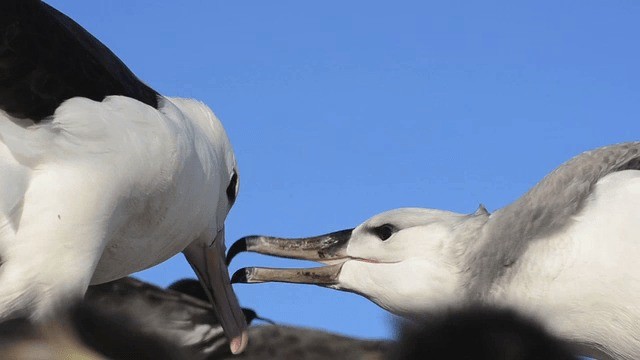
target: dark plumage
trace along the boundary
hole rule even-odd
[[[350,338],[317,330],[277,325],[255,326],[248,327],[250,342],[244,353],[235,356],[231,355],[221,327],[211,308],[205,300],[206,296],[201,289],[201,285],[195,280],[181,280],[171,285],[169,289],[162,289],[132,278],[126,278],[109,283],[91,287],[87,293],[86,302],[100,308],[108,308],[115,318],[122,313],[135,318],[142,333],[174,340],[184,349],[189,350],[194,358],[219,359],[272,360],[279,359],[320,360],[353,359],[384,359],[391,348],[390,341],[373,341]],[[258,318],[253,310],[243,309],[248,323]],[[203,332],[202,328],[209,326],[207,330]]]
[[[81,342],[91,349],[111,359],[152,359],[193,359],[188,349],[182,349],[172,338],[151,333],[130,313],[114,313],[108,309],[102,308],[86,303],[71,312],[71,322]]]
[[[224,357],[229,360],[282,360],[286,359],[305,360],[337,360],[341,359],[358,360],[380,360],[387,359],[393,344],[388,341],[364,340],[329,333],[324,331],[287,326],[272,326],[255,326],[249,327],[250,340],[246,351],[240,355]]]
[[[131,359],[150,360],[185,360],[194,358],[187,352],[181,349],[169,339],[148,334],[141,330],[136,320],[126,314],[114,314],[86,303],[73,307],[67,314],[49,322],[35,324],[25,319],[15,319],[0,323],[0,359],[24,360],[95,359],[127,360]]]
[[[100,309],[114,317],[125,316],[135,319],[140,332],[155,337],[170,339],[176,342],[180,347],[200,356],[204,357],[217,352],[228,352],[228,343],[223,331],[222,327],[211,306],[208,302],[177,291],[161,288],[130,277],[99,285],[90,286],[85,297],[85,303]],[[247,319],[248,323],[253,319]]]
[[[122,95],[134,98],[153,107],[158,106],[157,93],[138,79],[109,49],[70,18],[39,0],[1,0],[0,5],[0,108],[16,118],[28,118],[36,122],[53,114],[56,108],[64,101],[73,97],[82,96],[99,102],[109,95]]]
[[[198,299],[207,301],[207,296],[202,286],[197,280],[193,279],[181,279],[169,285],[168,289],[182,293],[193,297]]]
[[[201,284],[197,280],[193,279],[182,279],[171,284],[168,288],[170,290],[176,291],[193,297],[201,300],[207,302],[209,301],[205,292]],[[264,321],[273,325],[276,325],[272,320],[259,317],[255,311],[251,309],[246,308],[242,308],[242,311],[248,324],[255,320],[259,320]]]
[[[175,290],[180,289],[198,294],[195,280],[184,280],[172,285],[172,289],[163,289],[132,278],[125,278],[112,282],[90,287],[83,303],[73,308],[68,315],[46,324],[34,325],[26,320],[13,320],[0,324],[0,359],[32,359],[44,349],[46,355],[43,359],[71,358],[80,355],[87,359],[187,359],[192,360],[207,359],[280,360],[284,359],[309,360],[328,360],[347,359],[380,360],[386,359],[391,349],[391,342],[363,340],[346,337],[317,330],[286,326],[251,326],[249,330],[250,342],[245,352],[240,355],[232,355],[222,329],[210,305],[206,302]],[[256,313],[244,308],[249,323]]]
[[[383,359],[391,347],[390,342],[382,341],[372,341],[356,339],[333,334],[318,330],[287,326],[280,326],[272,324],[274,326],[253,326],[249,328],[250,340],[248,347],[244,353],[234,357],[224,348],[209,359],[243,359],[247,360],[272,359],[328,360],[343,359]],[[206,295],[197,281],[190,279],[184,279],[171,284],[169,289],[185,293],[206,301]],[[258,316],[254,310],[244,308],[243,311],[249,323],[256,319],[270,322]]]
[[[479,360],[575,360],[564,343],[549,334],[538,324],[510,310],[473,307],[464,310],[444,313],[438,316],[430,317],[416,327],[406,327],[396,350],[395,360],[441,359],[458,360],[468,359]]]

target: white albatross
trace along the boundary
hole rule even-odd
[[[246,323],[232,288],[224,261],[224,222],[238,192],[237,166],[232,148],[221,123],[207,106],[195,100],[164,97],[140,81],[112,52],[75,22],[43,2],[35,0],[3,0],[0,4],[0,260],[0,319],[27,316],[35,320],[47,319],[83,296],[89,285],[110,281],[157,264],[182,251],[208,293],[235,353],[243,351],[247,342]]]
[[[443,308],[462,306],[475,303],[512,307],[540,321],[555,334],[574,345],[576,353],[602,358],[640,359],[640,238],[637,228],[640,223],[640,141],[604,147],[581,154],[556,169],[517,201],[491,214],[482,207],[470,215],[430,209],[411,208],[397,209],[377,215],[353,229],[305,239],[284,239],[262,236],[252,236],[241,239],[232,246],[228,255],[229,260],[242,250],[285,257],[320,261],[329,266],[307,269],[248,268],[237,270],[231,282],[258,282],[275,281],[314,284],[360,294],[391,312],[409,318],[436,312]]]

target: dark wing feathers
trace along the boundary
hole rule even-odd
[[[99,309],[103,314],[110,314],[115,317],[124,316],[131,318],[136,321],[138,330],[141,333],[171,340],[184,349],[190,352],[207,353],[227,348],[223,330],[209,303],[169,289],[163,289],[147,283],[131,278],[124,278],[111,282],[98,285],[90,286],[85,297],[85,304]]]
[[[157,93],[138,79],[107,47],[71,19],[43,2],[34,0],[0,0],[0,107],[12,116],[20,118],[29,118],[37,122],[52,114],[63,101],[80,95],[100,102],[107,95],[122,95],[134,98],[153,107],[157,107]]]

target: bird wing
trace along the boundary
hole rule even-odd
[[[64,101],[73,97],[85,97],[99,102],[108,95],[122,95],[130,97],[156,108],[158,104],[157,93],[142,82],[103,44],[70,18],[40,0],[2,0],[0,4],[0,108],[15,118],[28,119],[38,122],[44,118],[53,114],[56,108]]]
[[[473,253],[474,258],[470,261],[478,273],[474,275],[478,288],[485,288],[507,268],[521,256],[530,241],[552,234],[565,228],[570,222],[572,217],[581,211],[599,180],[612,173],[627,170],[640,170],[640,142],[631,142],[603,147],[583,153],[566,162],[545,177],[535,186],[515,202],[494,213],[486,225],[478,245],[481,249]],[[476,293],[483,293],[477,289]]]
[[[501,215],[496,217],[496,226],[501,226],[506,231],[518,232],[518,237],[524,240],[539,237],[559,230],[567,224],[570,217],[578,213],[583,207],[586,200],[599,180],[611,173],[626,170],[640,170],[640,142],[634,142],[608,146],[585,152],[564,163],[549,174],[534,187],[514,203],[501,210]]]

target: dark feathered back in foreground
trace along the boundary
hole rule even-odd
[[[249,345],[243,354],[235,356],[230,353],[228,343],[211,306],[200,298],[207,298],[201,290],[201,285],[195,280],[185,280],[173,285],[171,289],[163,289],[132,278],[125,278],[112,282],[90,287],[83,303],[73,309],[69,314],[47,324],[35,326],[26,320],[15,320],[0,324],[0,359],[30,360],[35,359],[53,360],[78,358],[90,360],[101,359],[124,359],[255,360],[336,360],[340,359],[385,360],[391,348],[391,342],[356,339],[316,330],[285,326],[252,326],[248,329],[250,337]],[[249,322],[256,317],[255,311],[243,309]]]
[[[228,352],[228,347],[221,347],[207,359],[252,360],[336,360],[340,359],[367,360],[384,360],[391,349],[391,343],[386,341],[376,341],[357,339],[338,335],[318,330],[287,326],[279,326],[251,326],[249,330],[250,340],[246,351],[242,354],[234,356]],[[172,284],[169,289],[189,295],[202,300],[206,300],[206,295],[198,281],[191,279],[183,279]],[[249,323],[255,319],[270,321],[259,317],[252,309],[242,309]]]
[[[150,360],[159,359],[173,360],[190,359],[185,349],[181,349],[170,338],[162,337],[147,333],[140,325],[137,319],[129,317],[128,314],[119,314],[115,315],[111,312],[107,312],[88,304],[84,304],[71,313],[70,319],[80,340],[86,346],[110,359],[146,359]]]
[[[511,310],[480,308],[476,307],[448,313],[428,319],[416,328],[405,328],[403,335],[398,347],[395,359],[402,360],[424,359],[475,360],[575,360],[568,350],[564,343],[549,334],[538,324],[517,314]]]
[[[391,342],[359,339],[334,334],[319,330],[287,326],[268,326],[250,326],[249,331],[250,341],[247,350],[242,354],[235,356],[227,356],[222,358],[228,360],[340,360],[344,359],[353,360],[386,360],[392,347]]]
[[[147,334],[141,331],[136,321],[125,314],[115,316],[89,304],[80,304],[69,311],[67,316],[62,316],[48,323],[36,325],[25,319],[16,319],[0,323],[0,359],[27,360],[49,360],[78,359],[95,360],[100,359],[123,360],[133,359],[148,360],[186,360],[192,358],[187,352],[180,349],[168,339]]]

